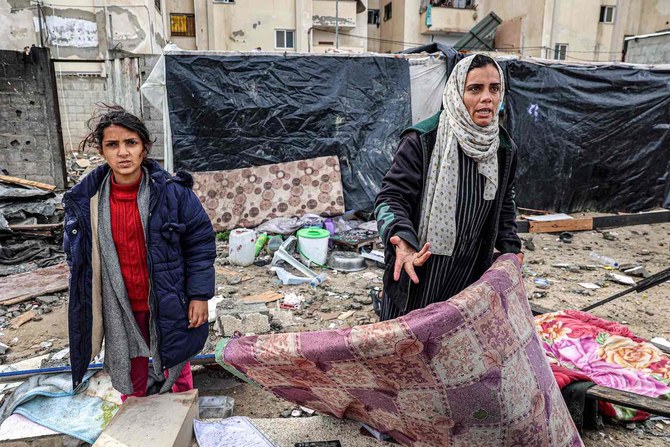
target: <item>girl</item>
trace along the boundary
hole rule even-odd
[[[144,396],[153,392],[186,391],[193,387],[189,359],[201,350],[208,336],[207,302],[214,294],[215,235],[208,217],[191,188],[194,181],[188,173],[180,172],[173,176],[147,157],[152,144],[150,134],[141,120],[119,107],[109,107],[105,113],[88,121],[91,130],[79,147],[95,146],[106,162],[88,175],[65,195],[63,200],[65,211],[64,248],[70,269],[69,332],[73,387],[80,385],[90,362],[100,351],[105,339],[105,364],[115,388],[126,396]],[[147,357],[152,357],[153,365],[149,369]]]

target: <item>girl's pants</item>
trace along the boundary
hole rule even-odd
[[[148,357],[136,357],[131,359],[131,370],[130,374],[133,387],[133,392],[130,396],[122,395],[121,398],[124,402],[129,396],[138,397],[143,397],[146,395],[149,370]],[[187,362],[181,372],[177,380],[172,388],[172,392],[181,392],[193,389],[193,380],[190,363]],[[150,343],[149,326],[150,316],[150,312],[134,312],[135,319],[144,338],[148,346]],[[167,378],[167,370],[165,374]]]

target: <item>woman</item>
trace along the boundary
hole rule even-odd
[[[392,165],[384,180],[376,202],[376,218],[386,249],[386,267],[380,320],[391,319],[453,296],[478,279],[492,263],[494,246],[502,253],[517,253],[522,262],[521,243],[516,233],[514,191],[514,178],[516,166],[516,148],[506,131],[498,123],[498,111],[504,95],[504,76],[496,62],[487,56],[477,55],[465,58],[456,65],[445,87],[441,112],[404,132]]]
[[[208,336],[207,300],[214,295],[215,234],[208,217],[191,188],[193,183],[191,176],[181,172],[173,177],[147,156],[152,144],[149,132],[141,120],[119,107],[115,107],[88,123],[92,130],[80,147],[95,146],[107,163],[94,170],[64,196],[65,218],[64,247],[70,269],[69,332],[71,361],[74,387],[81,385],[89,363],[100,350],[105,339],[105,363],[114,387],[126,396],[144,396],[153,392],[185,391],[193,387],[189,359],[201,350]],[[153,366],[148,368],[148,356],[153,358]]]

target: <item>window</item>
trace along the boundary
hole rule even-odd
[[[195,16],[191,14],[176,14],[170,13],[170,30],[171,36],[180,37],[195,37]]]
[[[392,17],[392,2],[390,2],[384,6],[384,13],[383,20],[386,21],[390,20]]]
[[[559,60],[566,60],[566,56],[568,44],[556,44],[555,47],[554,55],[554,59]]]
[[[475,7],[472,0],[430,0],[431,6],[452,8],[461,9],[475,9]]]
[[[276,37],[275,48],[280,49],[291,49],[295,48],[294,41],[294,30],[276,30]]]
[[[154,3],[156,8],[160,13],[161,11],[161,0],[155,0]]]
[[[233,4],[236,2],[233,0],[214,0],[214,3],[226,3]]]
[[[370,25],[375,25],[379,26],[380,22],[379,17],[380,19],[380,10],[378,9],[369,9],[368,12],[368,22],[366,22]]]
[[[600,18],[599,22],[602,23],[614,23],[614,20],[615,6],[601,6],[600,13]]]

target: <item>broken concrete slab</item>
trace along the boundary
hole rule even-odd
[[[636,284],[634,280],[628,276],[622,275],[615,273],[611,272],[607,274],[607,279],[613,282],[614,282],[625,285],[633,286]]]
[[[53,447],[72,446],[79,445],[81,441],[68,435],[59,433],[36,423],[19,414],[13,414],[4,420],[0,429],[0,447]]]
[[[243,313],[236,317],[235,315],[220,315],[217,319],[217,331],[225,337],[231,337],[237,332],[244,334],[264,334],[270,332],[271,328],[268,315],[259,313]]]
[[[132,397],[128,398],[94,444],[97,447],[137,447],[154,446],[177,447],[192,447],[194,438],[193,421],[199,415],[198,390],[191,390],[186,392],[161,394],[138,398]]]
[[[650,277],[651,275],[645,268],[641,266],[639,266],[628,269],[622,271],[628,275],[637,277],[646,278]]]

